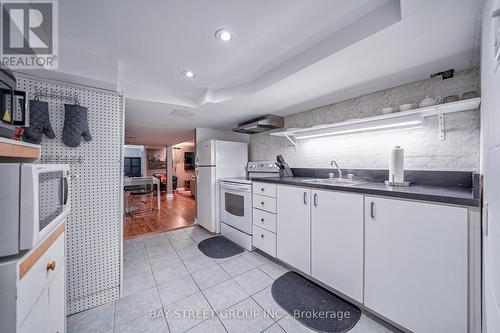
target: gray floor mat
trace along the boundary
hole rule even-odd
[[[244,249],[235,243],[226,238],[222,236],[216,236],[204,240],[198,244],[199,250],[209,257],[217,259],[226,258],[242,253]]]
[[[273,299],[290,315],[303,324],[314,330],[321,332],[346,332],[354,327],[361,315],[360,309],[294,272],[288,272],[276,279],[271,288]]]

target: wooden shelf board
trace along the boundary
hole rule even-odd
[[[40,156],[40,146],[18,141],[10,139],[2,138],[0,136],[0,157],[17,158],[23,158],[38,159]]]

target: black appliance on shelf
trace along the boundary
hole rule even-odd
[[[18,90],[16,90],[16,78],[12,71],[5,67],[0,66],[0,136],[11,138],[15,135],[15,131],[16,127],[29,127],[29,117],[28,102],[26,92]]]

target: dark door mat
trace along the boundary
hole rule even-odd
[[[289,314],[294,318],[306,326],[314,330],[322,332],[346,332],[353,328],[360,318],[361,312],[359,308],[345,301],[332,293],[310,281],[295,272],[287,272],[273,282],[271,290],[273,299]]]
[[[242,253],[244,249],[235,243],[226,238],[222,236],[215,236],[202,241],[198,244],[198,248],[206,255],[211,258],[217,259],[226,258]]]

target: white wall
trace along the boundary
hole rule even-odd
[[[437,116],[425,118],[422,127],[411,129],[363,133],[300,140],[295,148],[286,138],[270,136],[268,132],[251,135],[250,151],[252,160],[274,160],[277,154],[282,154],[292,167],[315,168],[329,168],[331,160],[335,159],[342,168],[365,169],[388,169],[391,149],[398,144],[405,149],[405,169],[417,170],[479,171],[480,152],[480,113],[476,110],[445,115],[446,140],[440,140],[439,136]],[[436,96],[462,95],[467,92],[480,90],[479,71],[476,67],[455,73],[455,77],[447,80],[437,79],[428,79],[405,85],[388,89],[285,117],[285,128],[305,127],[379,115],[384,105],[389,104],[393,106],[420,101],[427,95]]]
[[[180,155],[180,161],[176,165],[174,161],[173,174],[178,177],[177,188],[184,187],[184,180],[191,180],[192,175],[194,174],[194,170],[184,170],[184,156],[185,152],[195,152],[195,146],[183,146],[179,147],[177,146],[175,147],[181,149],[174,149],[173,153],[175,157]]]
[[[494,58],[494,23],[491,17],[492,12],[500,7],[500,0],[485,0],[483,11],[482,36],[481,77],[482,96],[481,113],[482,121],[481,125],[482,131],[482,151],[481,168],[484,175],[484,202],[488,204],[488,221],[483,221],[488,231],[484,227],[483,250],[483,273],[484,283],[483,332],[492,333],[500,332],[500,172],[500,71]]]
[[[227,130],[220,130],[205,128],[196,128],[195,133],[195,143],[197,143],[208,140],[215,139],[222,140],[248,143],[251,137],[247,134],[238,133]]]

